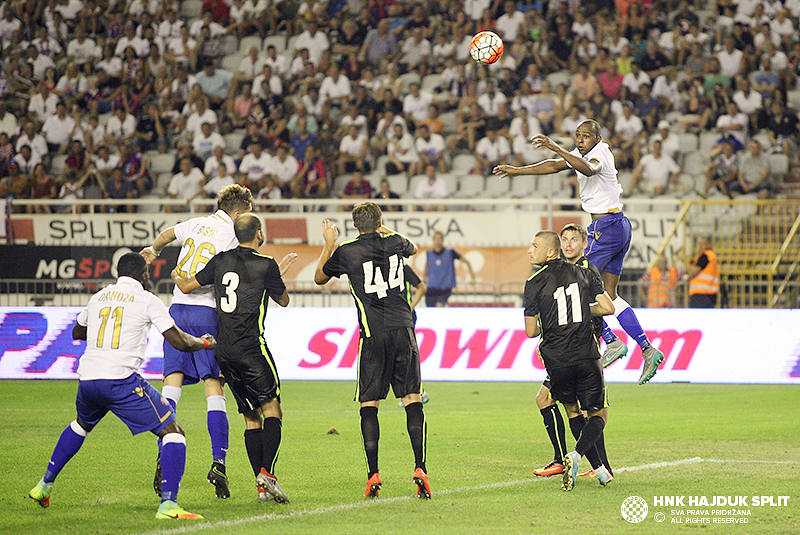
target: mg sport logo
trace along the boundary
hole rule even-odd
[[[621,513],[623,518],[630,523],[638,523],[643,521],[647,517],[648,511],[648,506],[645,500],[638,496],[631,496],[624,500],[621,507]]]

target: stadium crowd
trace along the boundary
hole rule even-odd
[[[497,163],[527,164],[547,156],[526,142],[540,132],[568,144],[578,123],[589,117],[600,121],[620,168],[628,171],[627,196],[775,196],[783,176],[798,155],[797,75],[800,70],[800,0],[637,0],[504,2],[500,0],[434,0],[423,2],[384,0],[277,1],[273,0],[49,0],[41,2],[10,1],[0,4],[0,196],[21,199],[132,199],[132,206],[114,205],[107,210],[135,210],[135,198],[174,199],[173,211],[182,211],[193,198],[214,197],[223,186],[235,182],[250,188],[264,210],[279,198],[414,198],[511,196],[508,183],[488,177]],[[494,30],[505,40],[505,53],[498,62],[485,68],[469,59],[470,37],[479,30]],[[576,197],[575,180],[565,176],[556,189]],[[782,153],[785,168],[777,173],[769,158]],[[26,206],[29,212],[48,212],[66,207]]]

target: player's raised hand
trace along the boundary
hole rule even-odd
[[[515,176],[517,173],[517,168],[513,166],[504,164],[501,164],[494,167],[492,171],[493,174],[497,175],[501,178],[507,178],[511,176]]]
[[[280,274],[283,277],[291,266],[297,261],[298,257],[297,253],[289,253],[282,258],[279,264]]]
[[[142,249],[139,253],[145,260],[148,266],[152,264],[152,262],[158,257],[154,252],[153,248],[150,246]]]
[[[338,238],[339,232],[334,223],[327,219],[325,219],[322,224],[323,230],[323,237],[327,245],[333,246]]]
[[[531,138],[530,143],[536,148],[546,148],[553,151],[557,151],[557,144],[551,139],[547,136],[540,134]]]

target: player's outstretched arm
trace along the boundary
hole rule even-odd
[[[216,345],[216,341],[211,334],[205,334],[199,338],[186,333],[177,326],[173,326],[162,333],[165,339],[169,343],[177,350],[187,352],[194,352],[203,349],[215,349]]]
[[[607,292],[604,292],[596,296],[596,302],[590,304],[591,312],[593,316],[601,316],[614,314],[615,310],[615,307],[610,297]]]
[[[297,261],[298,257],[297,253],[289,253],[282,258],[279,264],[279,269],[281,277],[283,277],[291,266]]]
[[[563,160],[555,160],[562,162],[563,167],[559,171],[567,170],[570,167],[587,176],[591,176],[600,172],[602,167],[599,161],[595,159],[591,160],[587,160],[579,156],[572,154],[548,137],[540,134],[531,138],[531,144],[536,148],[546,148],[556,153]]]
[[[511,176],[528,175],[543,175],[552,174],[569,169],[564,159],[548,159],[537,163],[521,167],[504,164],[496,165],[491,172],[501,178],[506,178]]]
[[[184,294],[188,294],[195,290],[201,286],[194,276],[190,277],[182,277],[178,272],[176,267],[171,273],[171,278],[179,288]]]
[[[157,258],[164,247],[176,239],[174,227],[170,227],[159,234],[154,241],[152,245],[141,250],[140,253],[145,259],[148,265],[149,265]]]
[[[326,218],[322,223],[323,237],[325,242],[316,267],[314,279],[315,283],[319,285],[324,285],[332,278],[324,273],[323,267],[330,258],[332,256],[339,233],[336,225]]]

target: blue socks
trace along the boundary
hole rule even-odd
[[[225,397],[220,395],[216,395],[207,397],[207,425],[209,434],[211,439],[212,453],[213,462],[225,463],[226,455],[229,444],[229,423],[227,418]]]
[[[640,324],[633,310],[627,302],[622,298],[618,296],[613,301],[615,308],[615,316],[623,329],[630,337],[634,339],[643,351],[650,346],[650,342]],[[603,332],[602,337],[607,344],[612,342],[617,338],[613,333],[607,323],[604,321],[605,328]]]
[[[69,461],[81,448],[88,433],[74,420],[70,425],[65,428],[58,441],[53,452],[43,479],[45,483],[52,483],[56,478],[60,472]]]
[[[161,464],[162,470],[162,502],[167,501],[173,501],[177,502],[177,497],[182,477],[185,469],[186,453],[186,440],[183,435],[176,433],[167,433],[162,440]]]

